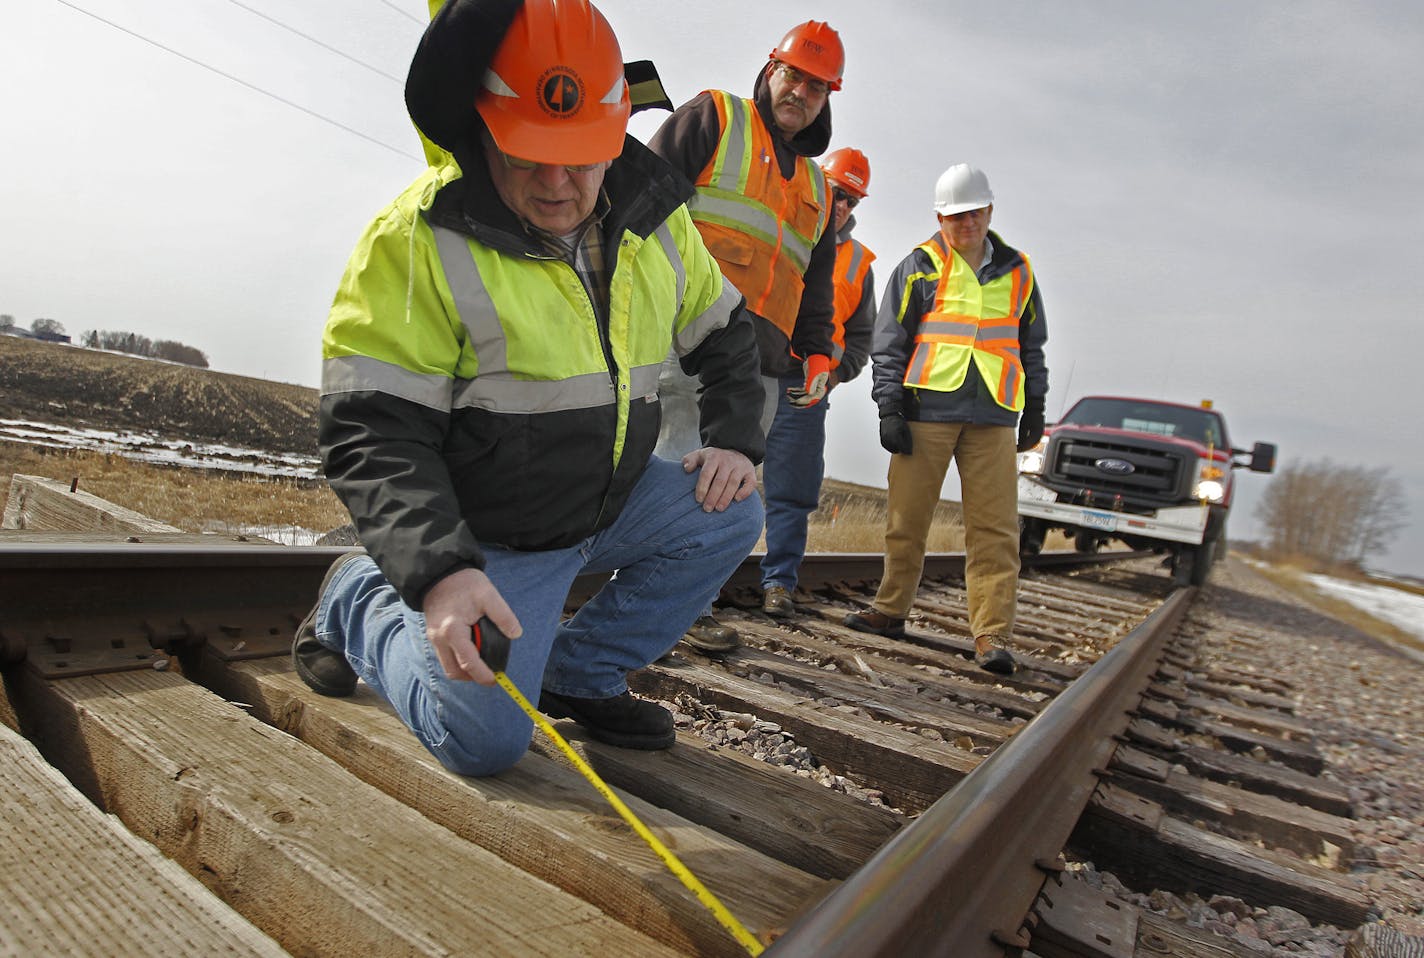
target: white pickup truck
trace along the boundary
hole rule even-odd
[[[1113,538],[1131,547],[1169,553],[1174,580],[1180,585],[1202,585],[1214,561],[1226,553],[1226,522],[1232,502],[1233,472],[1238,467],[1269,474],[1275,467],[1276,446],[1257,442],[1251,451],[1231,447],[1224,418],[1206,402],[1196,406],[1153,400],[1090,395],[1077,401],[1033,449],[1018,455],[1018,502],[1022,550],[1030,555],[1041,550],[1047,532],[1060,528],[1072,537],[1078,551],[1093,552]]]

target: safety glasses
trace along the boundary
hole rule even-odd
[[[516,170],[528,172],[536,169],[541,165],[556,165],[554,164],[542,164],[509,155],[495,146],[494,149],[502,159],[506,168]],[[588,164],[562,164],[563,168],[571,175],[577,175],[590,173],[599,167],[600,163],[592,163]]]
[[[833,188],[833,202],[845,202],[850,209],[854,209],[860,201],[860,198],[855,196],[840,188]]]
[[[784,79],[790,87],[794,88],[804,83],[811,93],[822,96],[827,95],[830,89],[827,81],[812,77],[797,69],[781,61],[779,67]]]

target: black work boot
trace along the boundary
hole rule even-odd
[[[316,620],[319,604],[337,570],[353,559],[366,553],[358,551],[339,556],[327,570],[318,592],[317,601],[298,627],[292,648],[292,659],[296,673],[310,688],[322,695],[333,697],[346,697],[353,694],[358,677],[342,653],[329,649],[320,643],[316,636]]]
[[[617,696],[595,699],[559,695],[545,690],[540,693],[539,710],[554,718],[570,718],[587,729],[594,739],[618,747],[646,750],[659,750],[671,747],[676,739],[673,719],[670,712],[657,704],[639,699],[627,691]]]

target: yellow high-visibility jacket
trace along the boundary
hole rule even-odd
[[[711,444],[738,450],[759,462],[764,442],[755,416],[733,416],[732,410],[759,409],[762,401],[753,328],[736,290],[725,282],[683,204],[686,187],[665,164],[630,137],[605,177],[604,251],[611,280],[606,311],[599,308],[570,262],[550,256],[495,196],[479,152],[423,174],[371,223],[350,259],[324,330],[320,441],[327,477],[356,519],[360,539],[413,608],[429,585],[461,567],[483,567],[480,541],[528,551],[568,546],[613,523],[646,465],[659,434],[658,370],[671,347],[707,382],[703,425]]]

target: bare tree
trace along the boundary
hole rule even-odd
[[[63,335],[65,331],[63,324],[56,320],[49,318],[36,318],[31,325],[31,332],[37,335]]]
[[[208,368],[209,364],[206,354],[196,348],[179,342],[168,340],[158,340],[153,345],[153,355],[158,358],[202,368]]]
[[[1269,548],[1278,555],[1299,557],[1326,565],[1347,564],[1362,565],[1368,558],[1383,551],[1402,527],[1407,512],[1401,481],[1389,474],[1388,467],[1345,466],[1326,460],[1294,463],[1279,472],[1268,486],[1257,508],[1257,516],[1269,529]]]
[[[0,330],[8,331],[16,327],[16,323],[12,314],[0,314]]]

